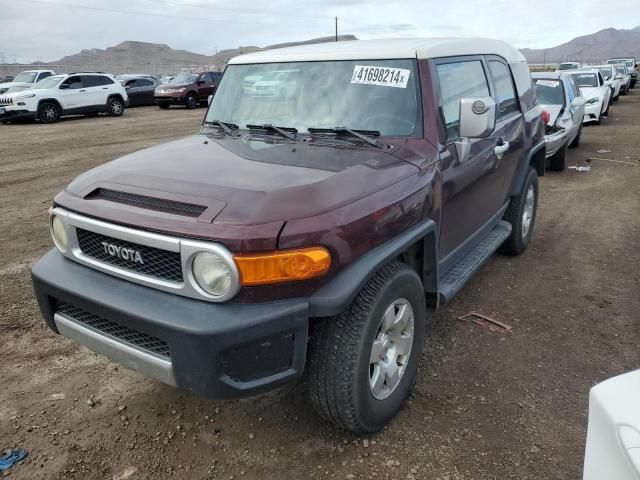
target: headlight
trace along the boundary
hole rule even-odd
[[[599,102],[599,99],[597,98],[592,98],[588,100],[587,100],[586,104],[594,104]]]
[[[233,263],[233,259],[226,259],[216,253],[208,252],[199,252],[194,257],[192,263],[192,274],[197,284],[203,291],[221,301],[228,299],[234,295],[238,288],[238,276]]]
[[[32,93],[30,94],[20,95],[16,97],[16,100],[26,99],[28,98],[32,98],[36,96],[37,95]]]
[[[66,253],[68,248],[68,239],[65,228],[64,224],[60,218],[56,215],[52,215],[50,221],[50,230],[53,241],[55,245],[61,252]]]

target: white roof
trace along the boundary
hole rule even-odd
[[[243,55],[231,59],[229,64],[275,63],[280,62],[308,61],[384,59],[417,58],[422,59],[454,56],[492,54],[500,56],[510,62],[526,62],[525,58],[517,49],[502,41],[480,38],[414,38],[412,39],[394,39],[358,40],[305,45],[267,50]]]

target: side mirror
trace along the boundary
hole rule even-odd
[[[496,103],[494,99],[490,97],[484,97],[480,98],[464,98],[460,100],[459,136],[463,138],[484,138],[490,135],[495,128],[496,120]]]
[[[70,85],[68,84],[63,84],[59,86],[59,89],[69,89],[70,87]]]
[[[208,105],[212,105],[211,104],[213,100],[213,95],[209,95],[208,98]]]

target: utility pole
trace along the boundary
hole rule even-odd
[[[335,20],[335,42],[338,42],[338,18],[336,15]]]

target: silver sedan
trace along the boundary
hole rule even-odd
[[[555,72],[541,72],[532,74],[538,102],[542,107],[546,125],[545,131],[546,155],[549,160],[549,169],[562,172],[566,167],[567,148],[576,148],[579,144],[582,131],[583,118],[585,110],[585,100],[571,75],[567,73]]]

